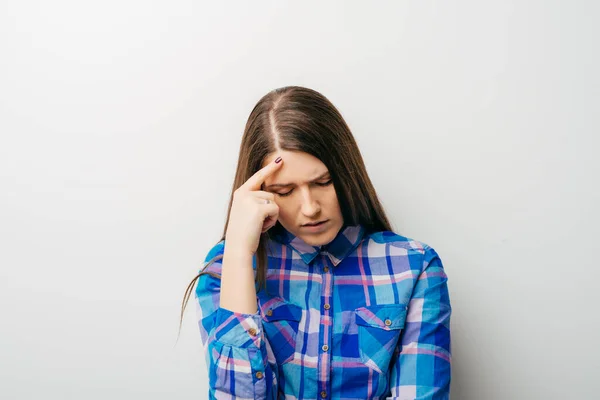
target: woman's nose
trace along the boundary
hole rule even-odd
[[[315,197],[311,195],[307,190],[302,197],[302,202],[301,211],[305,216],[309,217],[313,217],[317,215],[320,211],[320,204],[316,201]]]

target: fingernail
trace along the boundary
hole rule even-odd
[[[279,163],[282,159],[283,158],[279,157],[275,160],[275,163]]]

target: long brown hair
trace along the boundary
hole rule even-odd
[[[335,106],[323,95],[312,89],[296,86],[288,86],[273,90],[260,99],[250,114],[244,131],[239,151],[239,156],[223,233],[220,241],[225,240],[233,199],[233,192],[261,168],[266,157],[276,151],[282,150],[308,153],[323,162],[329,171],[334,185],[345,225],[363,225],[366,233],[392,230],[386,215],[368,175],[358,146],[348,126]],[[261,236],[256,254],[256,278],[257,292],[265,285],[267,251],[266,246],[270,233],[284,229],[278,221],[272,228]],[[185,292],[181,312],[179,331],[181,327],[184,311],[196,281],[204,273],[220,279],[220,275],[202,270],[189,284]],[[206,263],[205,267],[223,256],[218,256]]]

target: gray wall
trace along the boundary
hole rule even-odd
[[[295,2],[238,2],[235,6],[183,1],[36,2],[0,1],[0,290],[0,397],[8,399],[206,399],[206,370],[192,301],[187,309],[180,341],[176,344],[179,307],[185,287],[221,233],[240,140],[246,119],[255,102],[270,89],[294,83],[321,91],[341,110],[359,142],[368,170],[398,232],[432,245],[440,254],[448,274],[453,308],[453,399],[591,399],[600,389],[598,262],[600,163],[597,158],[599,124],[598,2],[587,1],[527,1]]]

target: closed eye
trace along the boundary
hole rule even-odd
[[[332,182],[331,178],[330,180],[329,180],[325,182],[317,182],[315,183],[316,185],[324,187],[330,185]],[[293,191],[293,189],[289,191],[284,193],[274,193],[281,197],[285,197],[291,195],[291,194]]]
[[[317,185],[322,186],[327,186],[332,183],[332,180],[331,179],[325,182],[317,183],[316,183]]]

